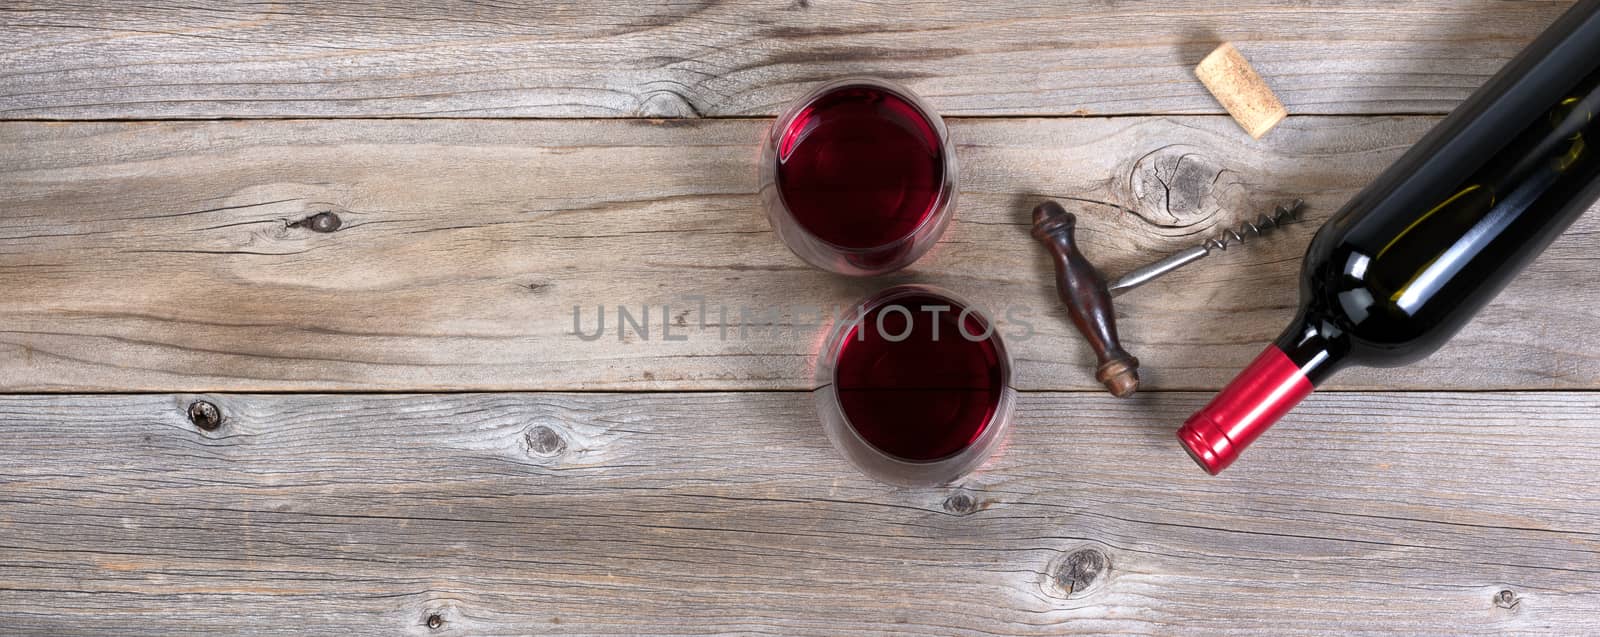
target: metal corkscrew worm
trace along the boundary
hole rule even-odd
[[[1095,377],[1116,397],[1131,396],[1138,388],[1138,360],[1122,349],[1117,332],[1111,298],[1207,256],[1213,252],[1242,244],[1300,219],[1304,202],[1296,200],[1287,206],[1278,206],[1272,215],[1261,214],[1254,221],[1247,221],[1194,246],[1132,271],[1108,285],[1104,277],[1079,251],[1074,236],[1076,218],[1054,201],[1047,201],[1034,208],[1032,235],[1046,246],[1055,263],[1058,294],[1068,309],[1070,318],[1089,343],[1099,362]]]
[[[1272,232],[1282,226],[1300,220],[1304,206],[1303,201],[1298,199],[1287,205],[1279,205],[1272,215],[1260,214],[1255,220],[1243,222],[1236,228],[1230,228],[1198,245],[1178,252],[1156,262],[1134,269],[1110,284],[1107,289],[1113,297],[1143,285],[1163,275],[1207,256],[1213,251],[1226,250],[1231,246],[1244,244],[1256,238]]]

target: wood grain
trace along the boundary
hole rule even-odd
[[[1207,117],[953,121],[963,177],[956,221],[936,248],[902,275],[879,279],[847,279],[808,268],[775,239],[753,193],[761,121],[325,121],[0,124],[0,391],[809,389],[823,326],[816,310],[833,311],[893,282],[920,281],[941,285],[991,308],[1016,360],[1020,389],[1095,389],[1092,357],[1053,298],[1051,263],[1028,233],[1030,208],[1045,196],[1062,199],[1080,214],[1079,241],[1087,255],[1112,275],[1190,244],[1269,205],[1297,196],[1308,199],[1308,222],[1258,242],[1254,249],[1219,255],[1117,300],[1123,343],[1144,362],[1146,388],[1214,390],[1245,364],[1289,322],[1296,299],[1298,261],[1314,228],[1434,123],[1432,118],[1292,118],[1264,142],[1250,142],[1226,116]],[[1600,316],[1591,285],[1600,219],[1585,217],[1443,352],[1406,370],[1356,370],[1336,378],[1340,388],[1600,388]],[[617,305],[651,315],[648,341],[632,328],[619,337]],[[599,305],[608,308],[607,332],[594,342],[576,337],[574,306],[584,333],[594,333]],[[338,232],[318,233],[306,219],[330,210],[342,220]]]
[[[225,423],[214,432],[199,432],[183,416],[194,395],[0,397],[7,452],[0,459],[0,613],[10,633],[458,635],[565,634],[763,634],[1028,635],[1126,632],[1176,634],[1594,634],[1599,597],[1600,443],[1595,439],[1600,393],[1332,393],[1314,396],[1222,478],[1207,477],[1179,451],[1170,432],[1206,395],[1168,392],[1126,402],[1091,394],[1024,394],[1007,446],[983,470],[952,488],[898,489],[871,482],[847,468],[823,438],[806,393],[204,396],[222,407]]]
[[[265,635],[775,634],[779,635],[1332,634],[1600,634],[1600,441],[1600,307],[1593,286],[1600,218],[1581,220],[1444,351],[1407,369],[1350,371],[1304,403],[1223,477],[1207,477],[1179,451],[1172,430],[1221,386],[1290,318],[1299,257],[1314,228],[1566,8],[1568,0],[1277,1],[1113,0],[876,3],[817,0],[641,3],[240,3],[199,0],[175,7],[10,1],[0,8],[0,478],[0,629],[8,634]],[[828,448],[806,392],[811,385],[827,312],[892,283],[941,284],[996,311],[1024,391],[1006,446],[984,470],[950,487],[900,490],[863,479]],[[936,249],[904,274],[848,281],[804,266],[770,232],[754,192],[761,119],[821,81],[869,73],[906,83],[949,117],[963,169],[957,220]],[[1071,205],[1085,252],[1114,276],[1294,196],[1309,201],[1309,222],[1118,299],[1120,330],[1152,391],[1122,402],[1094,393],[1093,359],[1054,302],[1049,261],[1028,236],[1030,207],[1048,196]],[[1251,144],[1188,71],[1223,40],[1236,42],[1296,116]],[[201,431],[185,414],[202,398],[220,407],[221,426]],[[649,312],[646,333],[618,334],[617,306]],[[599,305],[611,319],[601,339],[583,341]],[[332,394],[176,394],[172,392],[384,392]]]
[[[887,3],[820,0],[690,1],[621,5],[545,1],[471,4],[446,2],[243,3],[203,0],[168,7],[115,3],[10,2],[0,8],[0,119],[320,117],[671,117],[771,115],[819,82],[848,74],[876,74],[905,82],[948,115],[1146,114],[1223,112],[1188,71],[1220,41],[1235,41],[1295,114],[1442,114],[1457,104],[1572,3],[1567,1],[1433,0],[1399,3],[1376,0],[1300,3],[1255,0],[1065,1],[1011,0],[977,3]]]

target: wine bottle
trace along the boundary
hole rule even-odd
[[[1335,372],[1350,366],[1393,367],[1416,362],[1437,350],[1600,196],[1600,4],[1600,0],[1581,0],[1334,216],[1316,233],[1303,262],[1299,311],[1290,326],[1206,406],[1189,418],[1177,434],[1183,446],[1202,468],[1215,475],[1232,463],[1244,448]]]

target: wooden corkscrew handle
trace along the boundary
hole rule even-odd
[[[1074,324],[1090,344],[1099,362],[1096,377],[1115,396],[1121,398],[1131,396],[1138,388],[1138,360],[1123,349],[1118,337],[1111,297],[1104,278],[1079,250],[1074,240],[1075,216],[1053,201],[1047,201],[1034,208],[1032,236],[1042,243],[1051,255],[1055,264],[1057,290]]]

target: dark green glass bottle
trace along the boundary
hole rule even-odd
[[[1178,436],[1193,458],[1212,474],[1221,471],[1257,436],[1335,372],[1351,365],[1391,367],[1419,361],[1443,345],[1600,196],[1600,0],[1582,0],[1321,228],[1307,251],[1301,277],[1301,306],[1291,326],[1205,408],[1188,419]]]

